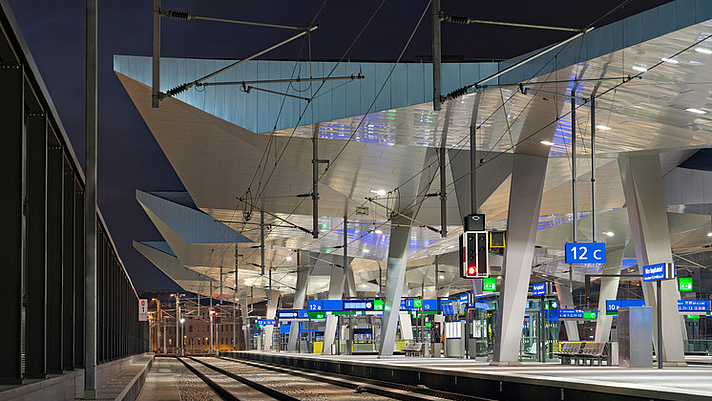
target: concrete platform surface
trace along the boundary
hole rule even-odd
[[[144,386],[137,399],[139,401],[168,401],[181,400],[180,392],[176,378],[177,378],[176,369],[180,363],[174,358],[167,358],[157,357],[154,361],[152,366],[147,376]]]
[[[582,391],[586,389],[611,394],[644,398],[658,394],[653,398],[686,400],[693,399],[712,399],[712,357],[694,357],[694,362],[701,363],[684,367],[667,367],[662,370],[654,368],[623,368],[615,366],[581,366],[561,365],[557,362],[543,363],[524,363],[519,366],[490,366],[487,361],[443,358],[423,358],[399,356],[383,358],[373,355],[356,355],[340,356],[282,353],[250,352],[256,354],[323,361],[339,362],[372,367],[391,367],[411,371],[428,372],[454,376],[487,379],[497,381],[523,383],[530,386],[535,385]]]

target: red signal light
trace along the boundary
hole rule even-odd
[[[476,274],[476,270],[474,266],[469,266],[468,269],[468,275],[474,275]]]

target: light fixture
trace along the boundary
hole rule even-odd
[[[609,232],[604,232],[605,235],[609,237],[613,237],[615,235],[614,232],[608,231]]]
[[[452,245],[447,248],[451,249],[455,248],[455,245]]]
[[[666,62],[672,64],[678,64],[678,60],[667,58],[664,57],[660,59],[664,62]]]
[[[439,279],[441,279],[441,280],[445,278],[445,276],[443,275],[441,275],[440,274]]]
[[[287,256],[285,259],[288,261],[292,261],[292,257],[291,256]]]
[[[383,231],[381,230],[375,230],[374,232],[379,235],[383,234]]]
[[[600,130],[606,131],[610,131],[612,129],[608,126],[604,125],[597,125],[594,127]]]
[[[712,237],[712,232],[710,232],[708,233],[707,234],[708,237]]]
[[[649,71],[645,67],[637,65],[634,65],[632,68],[633,70],[641,72],[645,72]]]
[[[696,51],[703,54],[712,55],[712,49],[710,49],[702,47],[698,47],[694,49]]]
[[[185,318],[181,318],[180,321],[180,323],[185,323]]]
[[[371,252],[367,249],[363,249],[363,253],[368,253]]]
[[[377,195],[382,196],[386,195],[386,191],[384,190],[377,190],[376,193]]]
[[[701,114],[706,114],[706,111],[700,109],[692,108],[688,108],[685,110],[691,113],[698,114],[703,115]]]
[[[553,146],[554,144],[554,143],[550,141],[543,140],[539,142],[542,144],[548,146]]]

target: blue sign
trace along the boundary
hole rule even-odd
[[[678,310],[681,312],[708,312],[712,311],[712,301],[708,300],[678,300]]]
[[[454,309],[452,305],[452,301],[450,300],[442,300],[441,303],[441,310],[444,315],[454,315]]]
[[[310,311],[342,311],[342,300],[309,300],[307,304],[307,309]]]
[[[595,263],[600,264],[606,262],[606,252],[605,243],[601,242],[595,243],[565,243],[565,263],[572,264],[576,264]]]
[[[292,320],[309,319],[308,310],[306,309],[282,309],[277,311],[277,319],[282,320]]]
[[[606,312],[616,312],[622,307],[643,307],[646,305],[644,300],[606,300]]]
[[[461,294],[459,297],[459,302],[465,304],[469,304],[469,294],[465,293],[467,294]]]
[[[541,296],[546,295],[546,282],[541,282],[543,283],[538,283],[532,284],[532,295],[535,296]]]
[[[437,311],[437,300],[433,299],[426,299],[424,300],[423,301],[423,310],[426,311]]]
[[[258,319],[256,322],[257,325],[265,326],[269,325],[271,325],[273,326],[277,324],[276,320]]]
[[[342,305],[343,311],[374,311],[374,300],[344,300]]]
[[[558,316],[557,314],[558,319],[573,319],[596,320],[597,318],[597,310],[586,311],[581,309],[558,309]]]
[[[488,304],[484,302],[477,302],[477,300],[474,304],[470,304],[469,307],[469,308],[473,309],[488,310],[490,309],[489,304]]]
[[[673,277],[668,277],[667,263],[658,263],[656,264],[648,265],[643,267],[643,281],[653,281],[664,280]]]

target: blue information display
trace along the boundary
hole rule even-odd
[[[342,300],[309,300],[307,304],[307,309],[310,311],[342,311]]]
[[[655,264],[649,265],[643,267],[643,281],[655,281],[668,279],[674,277],[668,277],[668,272],[667,263],[659,263]]]
[[[277,319],[282,320],[294,320],[309,319],[308,310],[306,309],[281,309],[277,311]]]
[[[600,242],[596,243],[565,243],[565,263],[572,264],[577,264],[596,263],[598,264],[606,262],[606,252],[605,243]]]
[[[265,326],[270,325],[276,325],[277,323],[277,321],[276,320],[258,319],[256,322],[257,325]]]
[[[426,311],[437,311],[437,300],[433,299],[426,299],[424,300],[423,301],[423,310]]]
[[[681,312],[708,312],[712,311],[712,301],[708,300],[678,300],[678,310]]]
[[[461,294],[459,297],[459,302],[465,304],[469,304],[469,294]]]
[[[532,295],[535,296],[541,296],[546,295],[546,282],[541,282],[543,283],[538,283],[532,284]]]
[[[624,307],[643,307],[646,305],[644,300],[606,300],[606,313],[613,313],[617,312],[619,308]]]
[[[597,318],[597,311],[595,310],[588,311],[580,309],[559,309],[554,311],[554,313],[558,319],[573,319],[596,320]]]
[[[343,300],[342,309],[344,311],[374,311],[374,304],[375,304],[374,300]]]
[[[441,310],[444,315],[453,315],[454,313],[454,309],[452,305],[452,300],[441,300]]]

